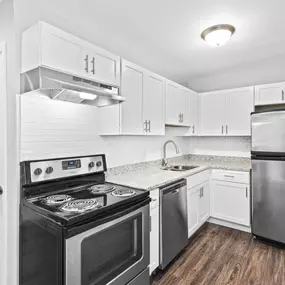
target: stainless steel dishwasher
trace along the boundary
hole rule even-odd
[[[160,189],[160,268],[164,269],[179,252],[184,249],[188,242],[188,232],[187,209],[187,184],[185,179],[171,184]]]

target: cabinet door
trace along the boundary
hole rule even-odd
[[[143,111],[144,133],[147,135],[165,135],[164,106],[164,79],[157,75],[146,72],[144,77],[143,100]]]
[[[154,270],[159,266],[159,207],[157,207],[150,210],[150,230],[151,228],[150,235],[150,264],[149,268],[150,276]]]
[[[225,91],[220,91],[216,92],[212,92],[206,93],[200,95],[200,135],[225,135],[226,127],[225,119],[226,101],[226,95]]]
[[[81,70],[83,76],[88,78],[91,80],[100,82],[104,84],[104,83],[109,85],[120,86],[120,57],[118,56],[105,54],[96,52],[95,46],[94,49],[82,49],[81,62]]]
[[[42,38],[42,46],[41,61],[42,65],[61,71],[76,75],[82,74],[81,66],[80,63],[82,51],[82,48],[78,45],[72,42],[51,33],[45,33]]]
[[[199,226],[199,199],[200,189],[199,187],[195,187],[191,189],[188,189],[187,194],[187,198],[188,218],[188,238],[190,238],[197,230]]]
[[[227,91],[227,102],[226,106],[227,114],[226,116],[227,120],[226,129],[226,134],[231,135],[250,135],[251,133],[250,115],[254,108],[254,100],[253,95],[254,97],[254,91],[252,87],[247,88],[242,88],[234,90]]]
[[[132,135],[136,134],[140,135],[143,134],[143,78],[144,80],[143,72],[136,66],[126,61],[122,61],[122,78],[121,91],[122,95],[126,98],[125,102],[121,104],[121,134],[128,134]]]
[[[200,190],[199,209],[199,223],[201,227],[208,219],[210,215],[210,191],[209,182],[207,181],[200,186]]]
[[[190,104],[190,117],[189,122],[190,126],[188,134],[190,136],[194,136],[198,134],[198,110],[199,106],[198,99],[198,93],[195,92],[191,90],[189,90]]]
[[[255,105],[279,104],[284,104],[285,102],[284,94],[285,88],[285,82],[280,82],[282,83],[277,83],[264,85],[256,86],[255,89]]]
[[[181,125],[185,126],[189,126],[190,124],[190,97],[189,90],[184,88],[180,90],[181,102],[181,107],[182,119],[182,123]]]
[[[215,218],[248,226],[250,225],[250,214],[249,191],[249,186],[244,184],[234,183],[229,182],[217,181],[213,180],[212,184],[211,195],[211,216]]]
[[[176,85],[169,81],[167,81],[166,84],[166,116],[165,121],[166,119],[166,124],[171,125],[181,125],[180,115],[181,113],[180,104],[181,106],[180,99],[181,101],[180,91],[177,85]]]

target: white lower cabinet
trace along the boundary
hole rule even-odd
[[[191,189],[188,189],[187,194],[187,199],[188,217],[188,238],[194,234],[197,231],[199,223],[199,187],[195,187]]]
[[[234,223],[240,224],[246,226],[250,226],[250,188],[248,184],[237,183],[225,181],[212,180],[211,191],[211,217]]]
[[[198,174],[201,178],[204,176],[207,180],[193,187],[189,182],[187,185],[188,189],[187,194],[187,198],[188,220],[188,239],[208,220],[210,211],[210,198],[209,175],[208,170],[204,175]],[[193,175],[193,179],[195,182],[195,175]],[[188,178],[187,181],[192,178]]]
[[[150,204],[150,257],[149,274],[151,275],[154,270],[159,266],[159,189],[155,189],[150,192],[150,196],[152,200]]]
[[[204,224],[208,219],[210,215],[210,185],[209,180],[201,185],[199,200],[199,220],[200,224]]]

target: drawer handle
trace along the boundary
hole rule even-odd
[[[224,175],[224,177],[233,178],[235,178],[235,176],[229,175]]]

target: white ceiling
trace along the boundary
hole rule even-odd
[[[243,86],[285,80],[285,33],[283,29],[285,25],[285,0],[237,0],[233,1],[225,0],[178,0],[174,1],[166,0],[61,0],[14,0],[18,23],[21,30],[25,29],[39,20],[43,20],[97,44],[132,61],[180,83],[187,84],[195,90],[202,91]],[[200,37],[200,32],[209,26],[221,23],[227,23],[236,26],[236,32],[230,41],[224,46],[216,48],[208,46]]]

